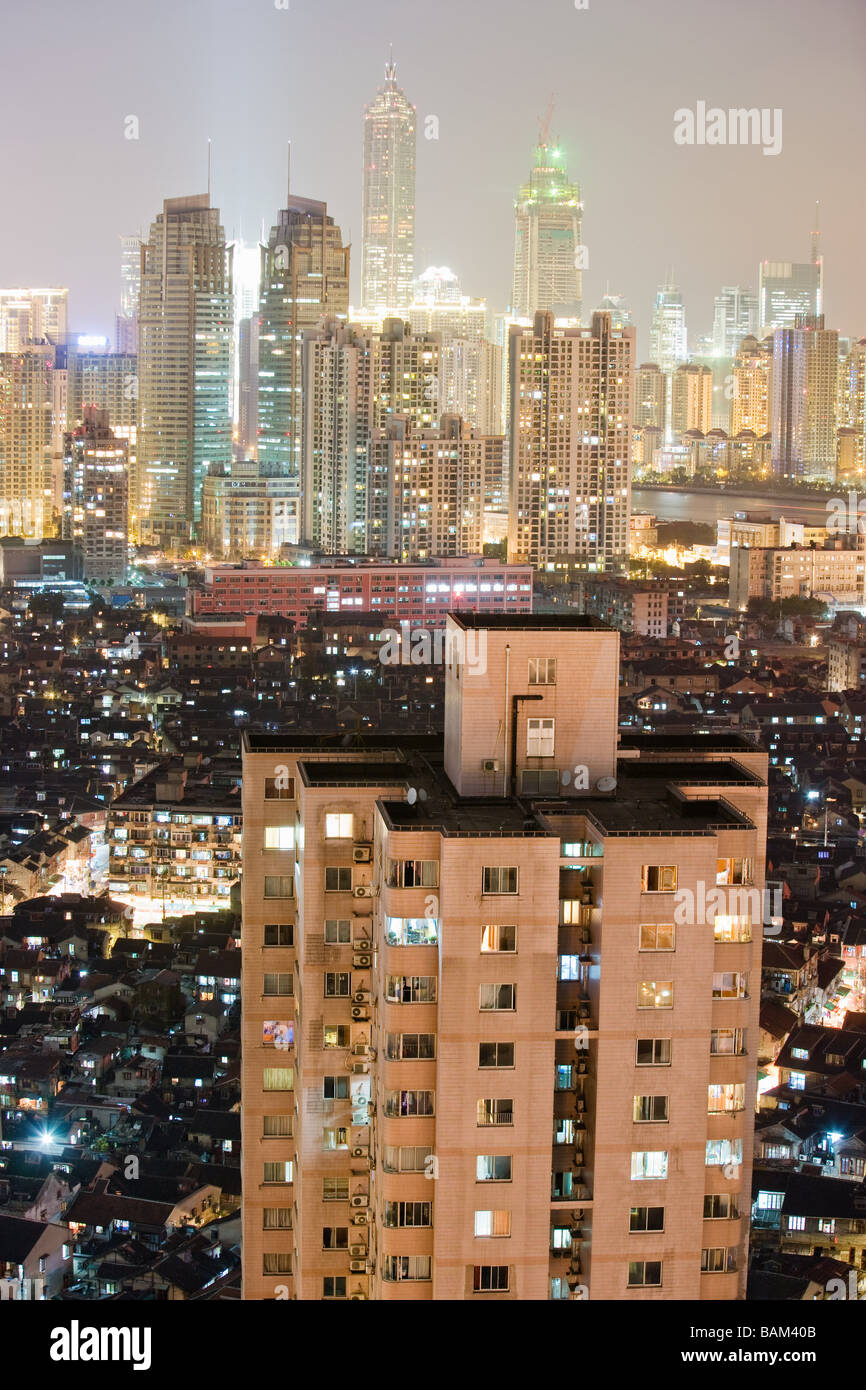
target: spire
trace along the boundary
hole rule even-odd
[[[820,204],[816,199],[814,226],[810,236],[811,246],[811,261],[813,265],[819,264],[821,259],[820,248],[820,226],[819,222]]]
[[[396,65],[393,58],[393,45],[389,45],[389,53],[388,60],[385,66],[385,75],[387,83],[394,83],[396,75]]]

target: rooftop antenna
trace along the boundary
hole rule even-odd
[[[385,73],[386,81],[391,82],[395,81],[396,71],[396,65],[393,58],[393,45],[389,43],[389,53],[388,60],[385,67]]]
[[[539,117],[539,147],[548,147],[550,143],[550,131],[555,105],[555,93],[551,93],[544,117]]]
[[[212,164],[212,143],[210,138],[208,138],[207,145],[208,156],[207,163],[207,184],[208,200],[209,206],[211,201]]]
[[[290,198],[291,194],[291,141],[288,141],[287,146],[287,198]]]
[[[816,199],[815,206],[815,210],[814,227],[811,234],[811,261],[813,265],[819,264],[821,259],[820,250],[820,225],[819,221],[820,207],[820,203]]]

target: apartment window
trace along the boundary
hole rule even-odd
[[[669,1009],[673,1007],[673,982],[669,980],[660,981],[652,980],[639,981],[637,993],[637,1009]]]
[[[323,1032],[323,1048],[347,1048],[350,1043],[350,1031],[348,1025],[325,1025]]]
[[[575,1120],[561,1117],[554,1120],[553,1144],[558,1145],[571,1144],[575,1142]]]
[[[324,997],[349,997],[351,990],[351,976],[349,972],[324,972]]]
[[[435,1058],[435,1034],[429,1033],[410,1033],[396,1034],[388,1033],[385,1040],[385,1055],[388,1060],[429,1060]]]
[[[322,1250],[346,1250],[348,1246],[348,1226],[332,1227],[325,1226],[322,1230]]]
[[[711,1042],[710,1051],[712,1055],[743,1055],[745,1051],[745,1030],[729,1028],[727,1029],[712,1029],[711,1034]]]
[[[639,928],[639,950],[644,951],[671,951],[675,950],[676,929],[674,924],[642,924]]]
[[[265,779],[265,800],[283,799],[293,800],[295,796],[295,778],[287,777]]]
[[[790,1231],[805,1231],[806,1227],[806,1220],[805,1216],[799,1216],[793,1215],[786,1218],[787,1229]]]
[[[718,885],[751,885],[753,881],[753,862],[751,858],[719,858],[717,862],[717,868],[716,881]]]
[[[511,1237],[511,1212],[507,1210],[491,1210],[483,1211],[475,1210],[474,1233],[476,1237],[495,1237],[500,1238]]]
[[[487,1042],[479,1044],[479,1060],[478,1064],[480,1068],[513,1068],[515,1064],[515,1044],[511,1042]]]
[[[326,919],[324,926],[324,939],[326,944],[351,944],[351,920]]]
[[[514,1011],[516,1007],[516,984],[482,984],[479,988],[479,1011]]]
[[[325,839],[351,839],[353,835],[353,815],[349,813],[325,813]]]
[[[263,1209],[263,1230],[292,1230],[292,1207],[269,1207]]]
[[[551,718],[527,718],[526,757],[553,757],[555,749],[555,720]]]
[[[288,1184],[293,1182],[293,1161],[273,1161],[263,1163],[263,1180],[265,1184]]]
[[[740,1166],[742,1162],[742,1140],[717,1139],[719,1140],[707,1140],[705,1160],[706,1166]]]
[[[349,892],[352,888],[352,867],[328,866],[325,869],[325,892]]]
[[[264,1091],[293,1091],[293,1068],[265,1067],[263,1073],[263,1079],[262,1086]]]
[[[475,1292],[503,1292],[509,1290],[509,1265],[481,1265],[473,1267],[473,1288]]]
[[[384,1226],[389,1228],[420,1227],[430,1227],[432,1223],[432,1204],[428,1201],[405,1201],[397,1202],[385,1202],[383,1221]]]
[[[385,921],[386,944],[403,945],[438,945],[438,920],[430,918],[409,918],[387,917]]]
[[[554,1250],[569,1250],[572,1246],[572,1237],[570,1227],[566,1226],[564,1227],[551,1227],[551,1233],[550,1248]]]
[[[518,894],[518,867],[507,867],[493,866],[483,868],[482,877],[482,893],[486,895]]]
[[[512,1181],[512,1155],[479,1155],[476,1159],[476,1181],[480,1182],[489,1181]]]
[[[293,878],[289,875],[264,875],[264,897],[268,899],[291,898],[293,894]]]
[[[284,972],[276,973],[266,972],[263,978],[263,996],[292,996],[294,992],[293,987],[293,976],[291,972]]]
[[[630,1261],[628,1267],[628,1287],[659,1287],[662,1282],[662,1263],[658,1261]]]
[[[635,1064],[639,1066],[667,1066],[671,1064],[671,1040],[664,1038],[652,1038],[648,1039],[638,1039],[636,1043],[636,1059]]]
[[[735,1246],[730,1248],[713,1248],[703,1249],[701,1253],[701,1273],[717,1273],[734,1272],[737,1268],[737,1250]]]
[[[347,1280],[345,1276],[327,1276],[323,1278],[322,1293],[323,1299],[345,1298],[346,1294]]]
[[[634,1123],[665,1122],[669,1120],[669,1097],[665,1095],[658,1096],[650,1095],[640,1095],[634,1097],[633,1108],[633,1119]]]
[[[556,768],[550,769],[525,769],[521,771],[521,794],[528,796],[555,796],[559,793],[560,781],[560,774]]]
[[[836,1230],[836,1223],[835,1218],[818,1218],[818,1232],[824,1234],[834,1235]]]
[[[509,1098],[484,1098],[477,1101],[477,1126],[482,1127],[494,1125],[513,1125],[513,1100]]]
[[[325,1126],[322,1133],[322,1146],[324,1151],[333,1151],[348,1148],[348,1128],[344,1126],[333,1127]]]
[[[798,1060],[808,1060],[810,1055],[809,1049],[798,1047],[794,1047],[790,1049],[792,1057]]]
[[[538,685],[556,685],[556,659],[551,657],[541,657],[539,658],[530,658],[528,665],[528,682],[529,686]]]
[[[745,1108],[745,1085],[740,1083],[730,1083],[728,1084],[712,1084],[708,1086],[708,1114],[737,1113]]]
[[[431,1279],[432,1261],[430,1256],[420,1255],[405,1256],[395,1255],[384,1256],[382,1268],[382,1277],[386,1282],[415,1281],[426,1281]]]
[[[430,1090],[414,1090],[391,1091],[386,1095],[385,1106],[385,1113],[390,1117],[418,1117],[431,1116],[435,1114],[434,1099],[434,1092]]]
[[[664,1230],[664,1206],[659,1206],[630,1207],[629,1232],[659,1232]]]
[[[750,916],[732,916],[717,914],[714,919],[714,939],[718,942],[745,943],[752,941],[752,924]]]
[[[793,1071],[788,1074],[788,1084],[791,1089],[798,1090],[805,1090],[806,1082],[806,1077],[805,1073]]]
[[[708,1194],[704,1196],[703,1211],[703,1220],[712,1220],[732,1219],[739,1216],[738,1201],[737,1196],[726,1194]]]
[[[668,865],[643,865],[641,873],[641,892],[675,892],[677,887],[677,867]]]
[[[427,1172],[430,1158],[433,1153],[432,1146],[409,1146],[385,1146],[383,1161],[385,1170],[389,1172]]]
[[[389,976],[386,979],[386,998],[389,1002],[408,1003],[436,1003],[436,976],[421,977]]]
[[[756,1205],[759,1210],[781,1211],[785,1194],[781,1191],[763,1190],[759,1190]]]
[[[481,928],[481,952],[516,952],[516,941],[517,929],[515,925],[486,924]]]
[[[558,956],[557,979],[561,981],[578,981],[584,978],[579,955],[569,955]]]
[[[437,860],[430,861],[414,860],[391,860],[389,864],[388,885],[394,887],[439,887],[439,864]]]
[[[292,1274],[292,1258],[290,1253],[263,1253],[263,1275]]]
[[[633,1151],[631,1155],[631,1179],[636,1180],[663,1179],[667,1177],[668,1167],[668,1151]]]
[[[292,924],[268,924],[263,927],[263,942],[265,946],[277,946],[294,947],[294,928]]]
[[[346,1201],[349,1197],[349,1177],[324,1177],[322,1184],[322,1201]]]
[[[323,1100],[344,1100],[349,1098],[349,1076],[327,1076],[323,1076]]]
[[[294,846],[294,827],[290,825],[280,825],[278,826],[267,826],[264,830],[264,849],[269,850],[292,850]]]
[[[265,1114],[263,1118],[263,1138],[292,1137],[292,1116],[285,1114]]]
[[[713,976],[712,991],[712,998],[730,999],[747,998],[747,975],[739,972],[715,972]]]

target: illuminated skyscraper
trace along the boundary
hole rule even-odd
[[[46,344],[32,345],[14,353],[0,353],[0,535],[16,535],[37,539],[51,532],[51,457],[55,396],[55,347]]]
[[[665,409],[666,391],[666,377],[657,363],[643,363],[637,369],[635,374],[634,429],[643,429],[648,426],[655,429],[664,430],[666,421]]]
[[[688,358],[686,319],[682,295],[678,287],[669,279],[657,291],[650,332],[650,359],[659,365],[662,371],[669,374]]]
[[[674,436],[681,436],[689,430],[698,430],[705,435],[712,427],[712,372],[709,367],[692,363],[680,365],[672,376],[672,403],[671,426]]]
[[[582,207],[578,183],[570,183],[563,152],[549,143],[545,128],[528,183],[520,188],[516,205],[512,313],[515,318],[530,318],[538,311],[550,311],[558,317],[581,317],[583,255],[581,248]]]
[[[816,204],[815,226],[810,238],[811,252],[809,263],[787,263],[763,261],[759,268],[759,317],[762,336],[777,328],[794,328],[799,316],[816,317],[823,313],[823,259],[820,248],[820,233],[818,229],[818,209]]]
[[[734,357],[743,338],[756,333],[758,328],[758,299],[751,289],[735,286],[725,286],[714,299],[714,312],[712,342],[713,355],[717,357]]]
[[[729,434],[734,437],[747,430],[753,432],[759,438],[767,433],[770,427],[770,381],[772,361],[772,339],[761,343],[752,335],[742,340],[739,350],[734,360],[729,395],[730,399]]]
[[[396,65],[390,55],[385,70],[385,83],[364,113],[364,172],[362,218],[362,304],[365,309],[382,312],[406,311],[411,300],[414,272],[416,119],[415,109],[396,82]]]
[[[99,582],[111,580],[123,583],[126,577],[128,550],[128,487],[127,444],[115,436],[109,427],[107,411],[87,405],[82,423],[65,435],[62,534],[64,539],[73,540],[83,550],[85,578]]]
[[[852,342],[842,365],[840,376],[840,423],[843,429],[853,431],[853,451],[855,466],[862,473],[866,468],[866,337]]]
[[[18,288],[14,289],[0,289],[0,352],[14,352],[27,343],[48,339],[55,344],[63,342],[67,331],[67,308],[68,290],[64,288]]]
[[[141,240],[139,236],[122,236],[120,237],[121,249],[121,281],[120,310],[116,317],[115,343],[118,353],[136,353],[138,345],[138,318],[140,295],[141,265]]]
[[[777,328],[773,336],[772,391],[772,467],[774,477],[784,479],[800,477],[803,472],[804,448],[806,424],[806,344],[804,330],[795,328]]]

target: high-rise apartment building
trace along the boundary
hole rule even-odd
[[[772,463],[775,477],[835,477],[837,442],[837,412],[839,385],[838,332],[824,328],[824,317],[799,316],[796,328],[776,330],[773,336],[772,391]]]
[[[100,583],[109,581],[125,583],[128,559],[128,537],[129,474],[126,442],[115,436],[110,427],[108,411],[85,405],[80,423],[65,435],[62,537],[77,544],[84,555],[84,578]]]
[[[688,354],[685,311],[681,290],[669,281],[658,288],[656,296],[650,331],[650,358],[667,374],[671,374],[676,367],[687,360]]]
[[[753,335],[743,339],[733,363],[729,394],[729,435],[736,436],[747,430],[751,431],[759,438],[770,431],[770,384],[772,361],[772,338],[760,342]]]
[[[537,314],[531,329],[513,325],[510,331],[510,498],[508,555],[545,569],[567,559],[591,570],[607,570],[622,562],[628,551],[635,330],[613,330],[609,314],[593,314],[591,329],[556,329],[552,314]]]
[[[714,310],[712,340],[713,355],[717,357],[733,357],[737,352],[744,337],[756,334],[758,330],[758,298],[751,289],[740,286],[725,286],[714,300]]]
[[[211,466],[228,464],[232,456],[230,399],[233,292],[232,259],[218,209],[211,208],[209,194],[167,200],[151,226],[149,237],[143,248],[139,329],[139,384],[138,495],[133,501],[142,534],[182,545],[200,520],[202,483]]]
[[[441,378],[440,403],[446,413],[458,415],[481,434],[498,434],[504,431],[503,398],[503,350],[500,345],[479,337],[465,338],[452,338],[443,343],[441,351]]]
[[[318,734],[243,735],[243,1298],[423,1300],[734,1300],[744,1297],[756,1082],[767,757],[741,738],[713,735],[670,749],[639,735],[617,746],[618,633],[588,616],[495,619],[461,612],[447,619],[445,736],[369,736],[351,750],[324,749]]]
[[[63,409],[55,408],[55,434],[60,428],[61,436],[83,422],[86,408],[92,407],[107,413],[107,427],[126,447],[126,459],[129,476],[129,530],[134,540],[139,537],[139,519],[137,511],[138,485],[137,429],[138,409],[138,361],[136,353],[97,351],[71,342],[66,348],[58,348],[56,379],[66,377]]]
[[[406,311],[411,300],[414,275],[415,210],[416,111],[396,81],[396,65],[390,55],[385,70],[385,83],[364,113],[364,161],[361,268],[362,304],[365,309],[383,314]]]
[[[138,323],[141,277],[141,240],[139,236],[121,236],[120,309],[115,321],[115,346],[118,353],[138,353]]]
[[[26,344],[46,340],[57,345],[65,340],[67,328],[68,289],[56,288],[32,288],[0,289],[0,353],[14,353]]]
[[[853,431],[852,450],[855,466],[862,471],[866,469],[866,337],[852,342],[840,369],[839,419],[842,429]]]
[[[806,345],[803,330],[795,328],[777,328],[772,336],[773,340],[771,421],[772,443],[772,469],[776,478],[798,478],[803,472],[806,412]]]
[[[482,554],[486,533],[486,514],[502,511],[504,503],[504,436],[480,436],[457,416],[443,415],[436,429],[416,430],[410,417],[403,415],[388,416],[382,428],[374,430],[368,444],[367,553],[412,561]]]
[[[835,480],[839,418],[839,336],[837,331],[825,328],[823,314],[819,318],[804,321],[803,326],[806,343],[806,418],[804,448],[805,470],[808,477]]]
[[[204,549],[217,560],[276,559],[282,545],[297,541],[297,500],[292,482],[282,475],[278,465],[269,465],[253,460],[236,460],[210,473],[203,482],[201,541]]]
[[[520,188],[515,206],[515,240],[511,312],[515,318],[531,318],[538,311],[550,311],[557,316],[580,318],[582,299],[582,270],[584,262],[581,246],[582,207],[579,184],[570,182],[564,154],[544,137],[538,146],[528,183]]]
[[[713,373],[709,367],[693,363],[679,365],[673,373],[671,388],[671,429],[674,437],[680,437],[688,431],[697,430],[705,435],[712,427]]]
[[[48,343],[29,345],[15,352],[0,353],[0,535],[16,535],[38,539],[53,532],[52,444],[55,408],[55,348]]]
[[[349,249],[324,202],[289,195],[287,207],[279,212],[277,225],[272,227],[267,245],[262,247],[258,341],[258,458],[267,464],[279,464],[284,474],[298,485],[301,469],[303,395],[302,386],[304,332],[315,327],[323,316],[346,320],[349,302]]]

